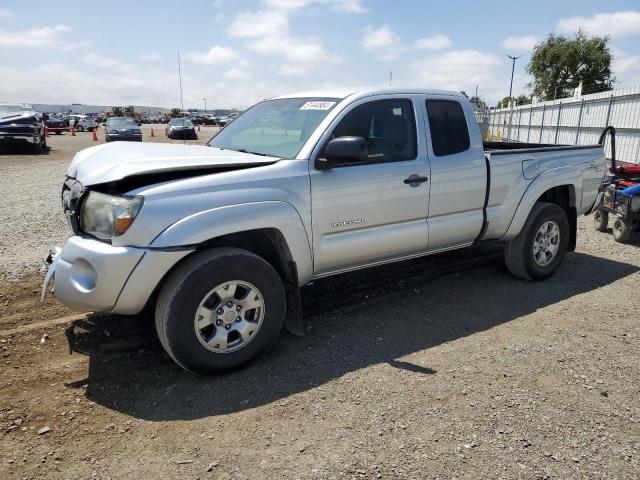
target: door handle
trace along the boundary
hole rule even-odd
[[[410,176],[403,181],[403,183],[412,186],[412,187],[417,186],[420,184],[428,181],[428,177],[424,176],[420,176],[416,174],[411,174]]]

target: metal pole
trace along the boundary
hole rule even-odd
[[[529,143],[531,126],[533,110],[533,105],[531,105],[529,109],[529,118],[527,134],[527,143]]]
[[[518,142],[520,139],[520,135],[521,123],[522,113],[523,109],[520,109],[519,112],[518,123],[517,136],[516,138]]]
[[[581,128],[581,122],[584,104],[584,99],[581,99],[581,102],[580,107],[578,120],[576,134],[574,145],[578,144],[580,130]]]
[[[612,108],[613,100],[613,96],[612,94],[609,98],[608,108],[607,111],[605,123],[604,127],[607,127],[609,124],[610,116]]]
[[[204,102],[204,110],[206,114],[207,111],[207,102],[206,98],[203,98]]]
[[[543,104],[542,116],[541,123],[539,139],[539,143],[542,143],[542,139],[544,124],[545,115],[546,105]]]
[[[512,95],[512,89],[514,74],[515,65],[515,61],[521,57],[523,55],[515,57],[513,56],[507,55],[508,58],[512,59],[512,68],[510,86],[509,98],[511,101]]]
[[[558,108],[558,116],[557,118],[555,136],[554,143],[557,144],[558,140],[558,134],[559,130],[561,113],[562,107],[562,103],[559,103]]]

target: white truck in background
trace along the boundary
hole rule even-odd
[[[483,142],[470,102],[458,93],[410,88],[369,91],[329,91],[294,94],[263,101],[243,113],[211,139],[207,146],[117,143],[93,147],[77,153],[68,169],[63,191],[63,205],[73,236],[49,258],[48,281],[55,274],[55,293],[62,302],[74,308],[133,315],[148,307],[155,309],[157,331],[164,348],[179,365],[196,374],[207,374],[243,365],[271,346],[283,326],[298,334],[304,333],[299,287],[319,277],[469,246],[485,240],[504,241],[505,261],[511,273],[523,279],[540,280],[550,277],[576,243],[576,218],[593,210],[605,164],[602,145],[572,146]]]

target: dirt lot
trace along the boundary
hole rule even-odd
[[[304,309],[315,329],[303,339],[284,333],[270,353],[242,371],[207,379],[194,378],[176,367],[163,352],[148,321],[144,319],[80,315],[51,322],[73,314],[50,297],[43,307],[36,302],[41,276],[38,267],[43,250],[67,236],[59,212],[58,193],[63,172],[74,151],[94,143],[86,133],[84,138],[53,137],[51,153],[41,157],[0,154],[2,203],[0,306],[0,478],[235,478],[503,478],[508,479],[639,478],[640,466],[640,242],[619,246],[610,235],[594,232],[588,219],[581,219],[577,252],[568,255],[560,272],[547,282],[529,283],[508,276],[495,246],[418,260],[317,282],[303,290]]]

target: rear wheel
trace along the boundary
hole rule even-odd
[[[161,290],[156,307],[156,327],[161,343],[169,355],[183,368],[195,374],[205,375],[238,367],[257,357],[271,346],[280,332],[285,316],[285,291],[279,275],[268,262],[249,252],[241,249],[225,247],[200,252],[189,258],[172,273]]]
[[[632,229],[628,222],[627,222],[621,218],[616,218],[613,223],[612,230],[613,236],[615,241],[621,243],[627,242],[630,238],[632,233]]]
[[[76,128],[77,131],[80,132],[84,132],[84,127],[82,125],[78,125]]]
[[[544,202],[538,202],[533,207],[519,235],[506,244],[504,252],[505,261],[510,273],[520,278],[537,281],[547,278],[556,271],[563,259],[567,249],[569,238],[569,223],[565,211],[557,205]]]
[[[606,232],[608,228],[608,224],[609,216],[608,212],[601,209],[595,211],[593,220],[595,229],[600,232]]]

